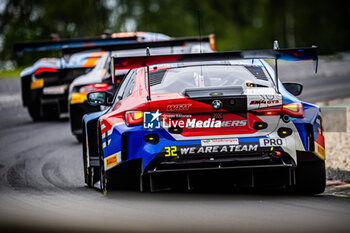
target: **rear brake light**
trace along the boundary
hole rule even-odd
[[[86,85],[80,88],[79,92],[82,93],[86,93],[94,91],[108,91],[110,88],[108,83],[94,83],[96,84],[92,84]]]
[[[143,122],[143,112],[139,111],[129,111],[125,113],[125,119],[128,126],[130,126],[141,125]]]
[[[109,85],[106,83],[96,83],[92,85],[93,87],[98,88],[107,88]]]
[[[41,68],[37,69],[34,73],[34,75],[38,75],[39,73],[46,72],[57,72],[57,69],[53,68]]]
[[[265,116],[274,115],[279,115],[281,112],[281,107],[269,107],[271,108],[266,108],[254,110],[253,112],[257,114],[258,115],[267,115]]]
[[[282,110],[283,114],[289,115],[291,117],[300,118],[304,117],[304,112],[303,105],[300,103],[289,103],[291,104],[286,104],[282,106]]]
[[[290,104],[285,104],[281,106],[277,107],[273,107],[261,109],[253,110],[254,113],[258,115],[263,115],[267,116],[274,115],[287,115],[291,117],[297,118],[301,118],[304,117],[304,113],[303,106],[301,103],[288,103]]]

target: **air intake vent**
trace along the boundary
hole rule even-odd
[[[268,81],[268,80],[264,72],[261,67],[251,66],[245,66],[246,69],[251,73],[258,79],[266,81]]]
[[[161,70],[159,71],[155,71],[151,72],[150,77],[150,86],[152,86],[156,85],[161,84],[164,76],[164,73],[167,71],[165,70]]]

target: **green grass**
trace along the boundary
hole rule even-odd
[[[19,76],[22,70],[23,70],[22,66],[21,68],[17,68],[12,70],[0,70],[0,77],[1,79],[6,78],[19,78]]]

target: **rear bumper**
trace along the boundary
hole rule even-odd
[[[178,163],[176,164],[177,166],[160,169],[154,168],[155,169],[150,169],[144,172],[144,174],[154,174],[169,173],[188,172],[209,171],[221,171],[225,170],[250,169],[263,169],[284,168],[294,168],[297,166],[293,163],[287,164],[282,163],[268,164],[243,165],[225,164],[219,160],[220,161],[216,161],[216,164],[212,164],[212,166],[193,167],[189,166],[183,166],[182,168],[183,163]],[[192,163],[187,163],[190,164]],[[194,164],[193,162],[192,165]]]
[[[201,140],[176,140],[169,135],[165,130],[149,131],[143,130],[142,126],[128,127],[124,124],[118,124],[111,130],[107,131],[102,134],[102,141],[107,171],[121,162],[125,162],[136,159],[142,159],[142,171],[145,172],[155,170],[170,170],[167,168],[176,169],[182,166],[186,168],[191,166],[198,167],[222,167],[254,165],[271,165],[270,161],[277,151],[280,155],[280,160],[285,164],[291,164],[296,163],[296,157],[289,152],[296,152],[296,150],[293,136],[286,137],[285,146],[268,146],[261,144],[261,139],[276,138],[276,134],[257,137],[237,137],[229,139],[229,143],[203,139]],[[149,141],[150,138],[155,141]],[[272,164],[275,164],[275,159]],[[112,163],[108,162],[115,161]]]
[[[208,155],[202,158],[195,158],[191,159],[185,158],[171,158],[157,157],[149,163],[143,172],[143,176],[176,176],[180,174],[187,176],[192,176],[196,174],[209,174],[209,179],[215,179],[215,176],[211,177],[211,174],[221,174],[231,177],[232,183],[244,185],[254,186],[258,183],[266,184],[267,183],[278,185],[294,185],[294,169],[296,168],[296,164],[287,153],[282,152],[281,157],[272,157],[269,153],[261,152],[252,152],[250,153],[234,153],[222,156]]]
[[[271,137],[275,137],[275,135],[270,135],[258,137],[237,137],[233,141],[228,140],[229,144],[221,144],[217,146],[208,143],[208,139],[179,141],[170,137],[166,131],[144,131],[141,126],[133,127],[128,127],[124,124],[118,124],[111,130],[105,132],[102,136],[106,170],[113,170],[118,167],[119,163],[127,163],[137,160],[141,161],[141,173],[147,187],[151,187],[151,191],[162,190],[172,186],[172,182],[193,185],[198,182],[227,182],[230,184],[254,187],[260,185],[275,185],[279,186],[288,185],[295,185],[295,179],[294,170],[296,167],[296,160],[287,152],[286,147],[270,146],[263,146],[260,139],[265,139]],[[149,142],[150,135],[155,141]],[[291,145],[287,148],[295,150]],[[209,143],[219,143],[217,141]],[[293,140],[292,136],[289,140]]]
[[[67,94],[64,94],[60,95],[49,95],[51,96],[43,95],[41,97],[41,105],[44,113],[45,112],[56,112],[57,114],[66,113],[68,112],[68,102],[67,100],[68,96]]]
[[[242,188],[246,187],[250,188],[261,187],[275,187],[292,186],[296,184],[295,171],[295,164],[271,164],[269,165],[260,165],[238,166],[216,167],[188,168],[182,168],[162,170],[150,170],[142,174],[142,189],[145,190],[149,189],[152,192],[173,189],[185,189],[189,190],[204,189],[214,190],[238,188]]]
[[[68,103],[67,99],[68,97],[68,93],[61,94],[57,95],[44,95],[42,89],[34,89],[36,90],[31,90],[26,101],[26,106],[33,106],[40,111],[40,114],[44,116],[47,115],[59,114],[68,112]]]

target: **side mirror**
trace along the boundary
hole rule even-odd
[[[294,95],[295,96],[299,96],[301,94],[303,89],[303,85],[298,83],[283,83],[283,85],[287,91]]]
[[[89,92],[87,95],[87,101],[89,105],[94,106],[102,106],[100,105],[111,106],[113,103],[113,94],[109,92],[103,91],[98,91],[96,92]]]

